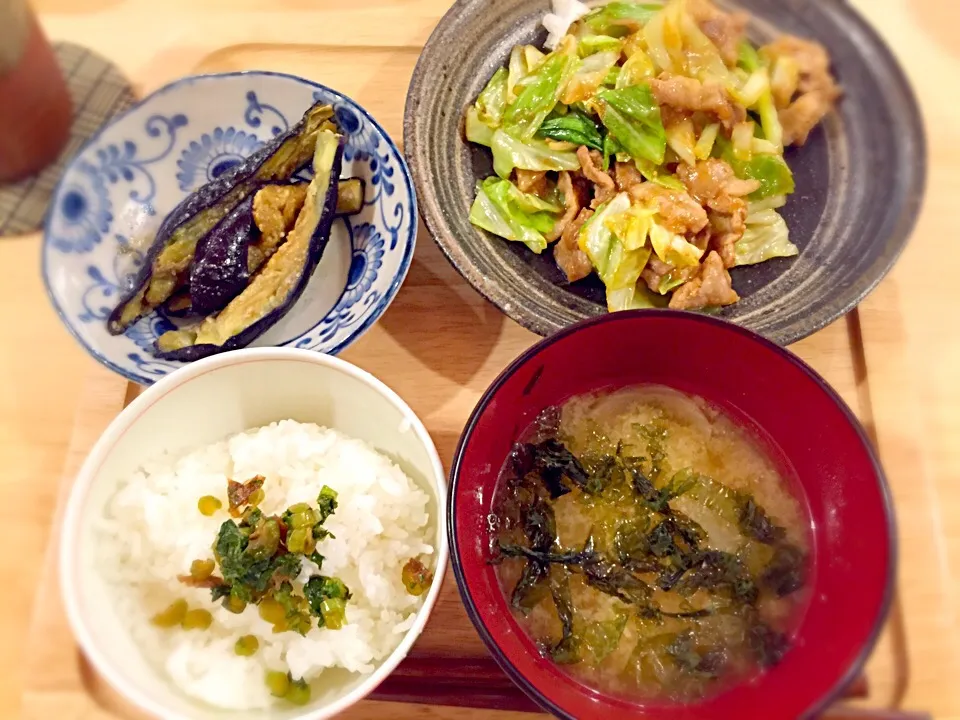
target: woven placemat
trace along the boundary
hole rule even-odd
[[[130,83],[117,67],[88,49],[71,43],[59,42],[52,45],[70,92],[75,110],[69,140],[57,161],[36,175],[11,184],[0,185],[0,236],[21,234],[38,230],[42,225],[51,196],[67,164],[87,141],[111,118],[131,105],[136,99]]]

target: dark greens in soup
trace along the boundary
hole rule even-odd
[[[515,616],[544,653],[583,682],[598,689],[636,699],[692,700],[712,695],[781,661],[802,608],[809,557],[808,521],[776,463],[751,435],[706,401],[659,386],[640,386],[606,394],[579,397],[546,412],[515,446],[501,476],[494,503],[492,543],[499,579]]]

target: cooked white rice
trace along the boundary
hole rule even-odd
[[[165,457],[147,464],[124,484],[106,506],[99,536],[99,568],[117,591],[117,614],[149,661],[164,669],[180,689],[213,705],[236,709],[263,708],[275,703],[264,683],[265,671],[289,669],[293,676],[313,680],[332,667],[366,675],[400,643],[423,599],[407,594],[401,582],[401,568],[411,556],[432,567],[427,495],[392,462],[365,443],[316,425],[287,420],[237,435],[179,458]],[[325,557],[322,573],[342,579],[353,593],[346,610],[347,624],[338,630],[312,628],[305,637],[293,632],[275,633],[252,604],[242,614],[232,614],[210,600],[210,590],[186,587],[177,581],[177,574],[188,574],[192,560],[212,558],[211,545],[228,514],[225,500],[227,478],[244,481],[258,475],[265,475],[263,512],[277,515],[296,502],[313,504],[324,483],[338,492],[338,509],[324,524],[337,538],[320,541],[317,550]],[[193,608],[208,608],[215,621],[207,631],[155,628],[149,618],[181,597]],[[233,652],[236,639],[245,633],[257,636],[261,649],[251,657],[240,657]],[[210,518],[197,511],[197,500],[206,494],[219,497],[225,506]],[[306,560],[297,586],[318,570]]]

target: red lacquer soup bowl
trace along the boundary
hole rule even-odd
[[[895,570],[895,528],[888,489],[877,459],[857,419],[827,383],[793,354],[739,327],[702,315],[657,310],[616,313],[575,325],[533,346],[501,374],[478,404],[465,429],[454,460],[449,507],[449,531],[456,579],[469,615],[499,664],[537,703],[558,716],[581,719],[606,717],[666,720],[792,719],[816,715],[856,676],[874,644],[889,605]],[[604,694],[581,684],[541,654],[511,613],[491,564],[488,518],[498,475],[515,441],[543,409],[561,404],[572,396],[644,383],[660,384],[703,397],[755,429],[790,466],[811,521],[812,555],[807,582],[809,600],[790,648],[779,664],[748,682],[734,686],[706,700],[689,704],[633,701]]]

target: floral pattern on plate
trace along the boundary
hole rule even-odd
[[[355,102],[328,88],[293,76],[266,72],[243,72],[185,78],[162,88],[102,129],[69,165],[52,201],[43,244],[43,275],[51,300],[67,328],[96,359],[134,382],[148,384],[179,367],[180,363],[158,360],[150,352],[157,337],[180,321],[155,313],[139,321],[122,336],[111,336],[104,320],[130,285],[163,218],[189,193],[237,164],[267,141],[296,123],[309,106],[319,100],[333,104],[339,127],[347,137],[342,175],[363,177],[367,192],[360,214],[336,221],[329,248],[304,294],[285,317],[252,345],[288,345],[336,354],[363,333],[386,309],[401,285],[413,255],[417,224],[415,191],[401,153],[375,120]],[[310,171],[300,171],[297,177],[309,181]]]

